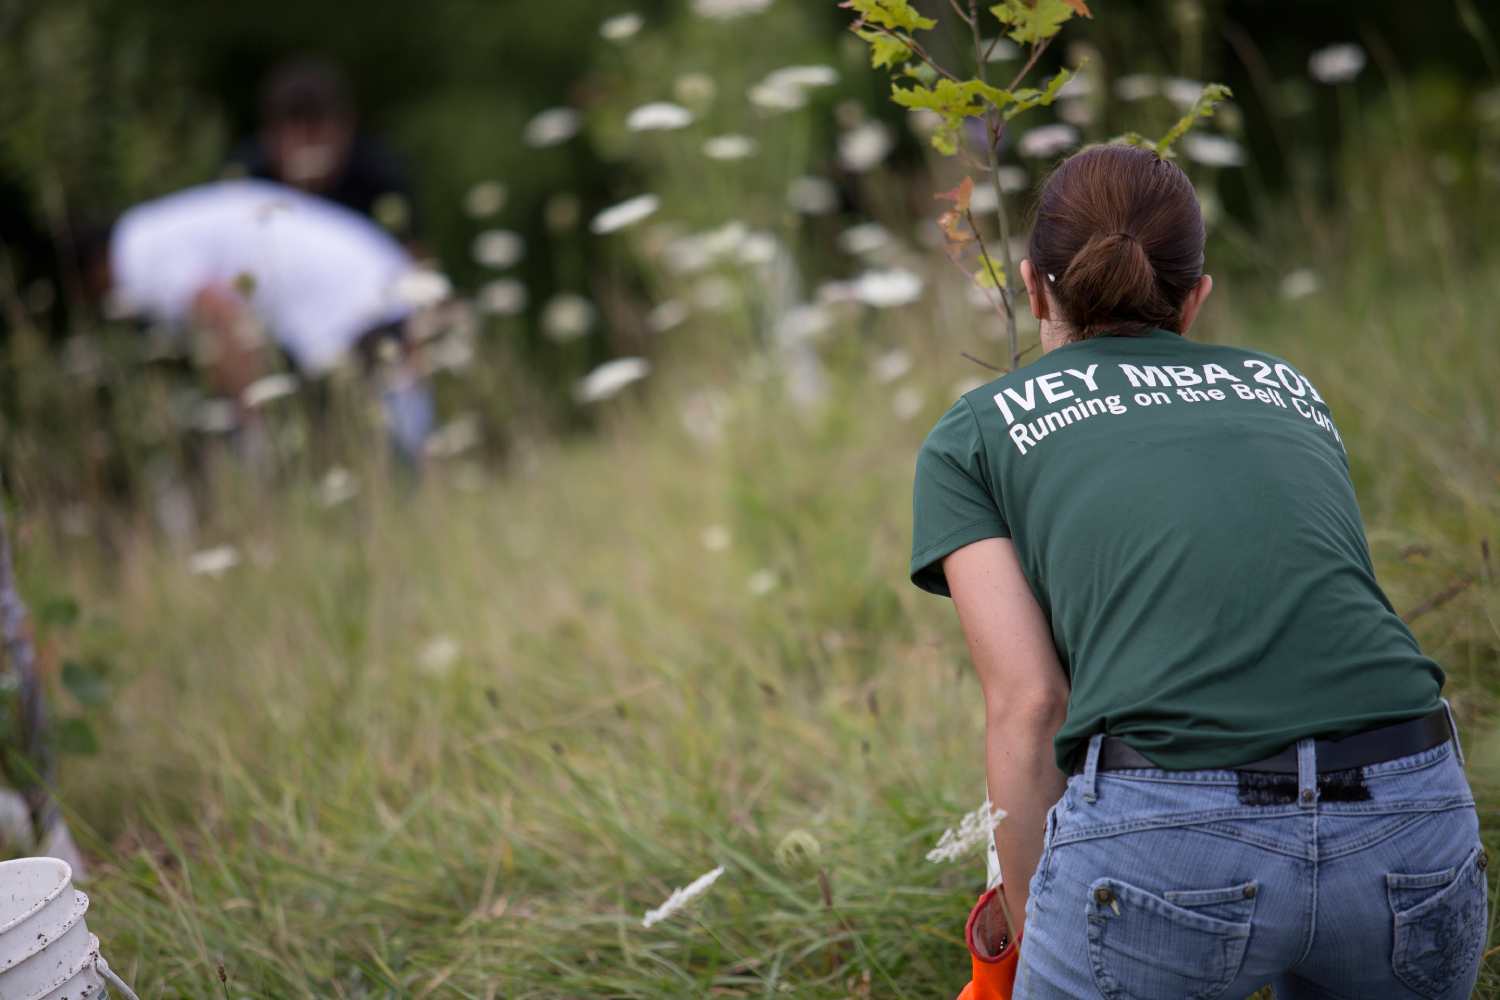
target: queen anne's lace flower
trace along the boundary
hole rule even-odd
[[[987,800],[979,808],[963,817],[957,829],[946,829],[937,845],[927,853],[926,858],[929,862],[938,863],[956,861],[984,846],[986,841],[993,838],[993,832],[1005,815],[1004,811],[993,807]]]

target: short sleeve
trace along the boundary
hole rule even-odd
[[[918,453],[913,494],[913,544],[910,571],[912,582],[927,592],[951,597],[941,564],[945,557],[965,545],[985,538],[1010,537],[1010,529],[998,505],[985,464],[985,452],[977,420],[968,402],[961,397],[933,428]]]

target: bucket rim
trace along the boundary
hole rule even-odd
[[[76,889],[73,904],[62,924],[53,928],[47,940],[39,945],[33,939],[23,946],[23,953],[12,955],[7,959],[0,961],[0,979],[17,966],[41,953],[65,934],[72,930],[79,922],[85,921],[90,903],[89,899],[85,893]]]
[[[32,857],[0,862],[0,881],[5,878],[7,869],[13,870],[26,867],[53,867],[62,877],[58,884],[25,912],[0,925],[0,937],[24,923],[43,909],[71,886],[72,876],[72,867],[60,859],[45,857]]]

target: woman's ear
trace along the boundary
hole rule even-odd
[[[1029,259],[1022,259],[1020,267],[1022,279],[1027,291],[1030,311],[1039,322],[1050,319],[1046,289],[1042,287],[1039,273]]]
[[[1211,292],[1213,287],[1213,281],[1210,275],[1204,274],[1189,292],[1182,307],[1179,333],[1185,336],[1194,322],[1200,308]]]

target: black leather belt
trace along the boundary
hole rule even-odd
[[[1319,774],[1354,769],[1413,754],[1438,746],[1452,738],[1452,731],[1445,707],[1441,707],[1426,716],[1360,732],[1341,739],[1316,739],[1315,744],[1316,767]],[[1102,742],[1097,769],[1101,771],[1132,769],[1158,769],[1158,765],[1117,737],[1106,736]],[[1296,775],[1299,771],[1296,744],[1259,761],[1223,768],[1227,770]],[[1079,751],[1072,773],[1082,774],[1086,763],[1086,751]]]

